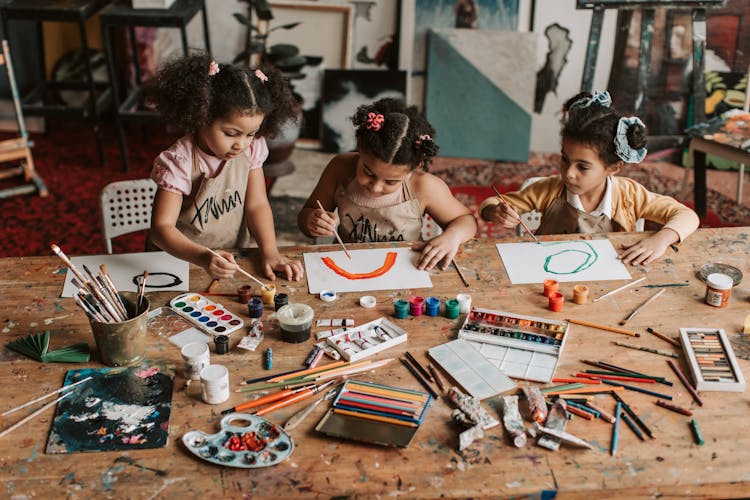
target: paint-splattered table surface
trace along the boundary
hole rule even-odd
[[[567,299],[562,312],[550,312],[540,284],[511,286],[493,241],[471,241],[456,258],[471,287],[465,288],[455,270],[432,271],[433,288],[373,292],[378,304],[372,310],[359,307],[360,293],[344,293],[331,303],[307,293],[306,283],[277,280],[278,291],[289,294],[290,301],[311,304],[317,318],[354,318],[358,324],[385,316],[408,332],[408,341],[372,356],[376,359],[401,356],[407,350],[426,365],[426,349],[454,339],[461,320],[424,316],[393,319],[393,300],[418,295],[446,298],[469,292],[475,306],[553,319],[572,317],[613,326],[657,290],[643,285],[673,283],[688,285],[670,288],[626,325],[642,335],[637,339],[572,324],[555,376],[566,377],[585,368],[580,359],[598,359],[668,378],[675,386],[659,386],[674,397],[673,403],[692,409],[706,442],[698,447],[690,432],[690,418],[658,407],[653,396],[628,391],[620,393],[656,436],[643,442],[623,427],[616,456],[609,455],[612,426],[602,420],[572,419],[566,430],[594,444],[592,451],[563,446],[555,453],[530,443],[516,449],[501,426],[488,430],[484,438],[462,452],[457,452],[460,427],[449,420],[452,407],[444,398],[433,402],[408,448],[389,448],[329,438],[314,430],[329,403],[322,404],[291,433],[296,448],[290,457],[276,466],[251,470],[223,467],[203,461],[188,451],[180,439],[188,431],[219,432],[220,411],[248,400],[247,393],[232,393],[227,403],[213,406],[203,403],[196,383],[185,389],[179,349],[169,342],[170,325],[149,329],[148,362],[177,364],[167,445],[157,449],[57,454],[45,453],[54,412],[52,408],[0,439],[0,494],[7,497],[110,497],[123,498],[188,497],[395,496],[454,497],[517,496],[555,490],[561,496],[678,496],[727,497],[746,496],[750,488],[750,434],[746,432],[750,411],[750,392],[703,392],[704,405],[699,408],[669,368],[663,356],[616,346],[618,340],[680,353],[679,365],[688,371],[681,350],[645,332],[647,326],[674,338],[680,327],[722,327],[731,339],[743,373],[750,376],[750,341],[740,334],[749,307],[750,228],[700,229],[685,242],[648,268],[629,268],[633,278],[648,277],[644,281],[602,301],[577,306],[571,302],[572,283],[559,284]],[[85,341],[95,350],[91,329],[84,314],[70,299],[60,299],[65,268],[56,256],[0,259],[0,283],[3,344],[29,334],[51,330],[50,348]],[[101,366],[96,355],[86,364],[39,363],[3,347],[0,353],[0,412],[61,387],[67,370]],[[273,372],[300,369],[315,340],[295,345],[282,342],[265,306],[266,339],[255,352],[233,348],[223,357],[211,352],[212,362],[227,365],[232,389],[242,380],[265,375],[263,355],[266,347],[273,347]],[[719,309],[704,304],[705,285],[697,275],[707,261],[735,265],[747,278],[734,288],[729,308]],[[356,378],[418,390],[420,384],[396,361]],[[586,282],[590,300],[621,285],[623,281]],[[203,291],[211,281],[200,268],[191,267],[191,291]],[[295,405],[270,414],[270,421],[281,424],[303,405]],[[632,242],[643,235],[622,233],[606,235],[616,247]],[[149,293],[152,308],[167,305],[175,293]],[[248,321],[246,307],[224,296],[220,302]],[[257,256],[252,251],[238,260],[245,269],[257,273]],[[22,411],[0,419],[0,432],[27,414]],[[314,247],[289,247],[283,253],[298,259]],[[244,281],[221,281],[216,291],[232,292]],[[598,405],[614,409],[612,397],[598,396]],[[494,399],[483,401],[491,415],[498,416]],[[234,347],[243,332],[230,336]]]

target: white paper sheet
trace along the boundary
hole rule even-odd
[[[416,263],[420,254],[408,248],[400,248],[391,247],[387,248],[348,250],[352,257],[348,259],[343,251],[303,253],[306,274],[308,283],[309,293],[316,294],[324,290],[330,290],[336,292],[354,292],[401,289],[422,288],[432,288],[432,283],[428,272],[417,270]],[[363,279],[351,279],[340,275],[324,263],[323,258],[329,257],[334,265],[346,272],[354,274],[370,273],[383,267],[386,261],[387,255],[392,252],[396,252],[396,259],[394,265],[380,276]]]
[[[510,280],[512,284],[542,283],[547,279],[553,279],[559,282],[617,280],[631,279],[631,275],[623,263],[617,259],[617,252],[608,239],[590,240],[555,241],[538,243],[533,242],[503,243],[496,245]]]
[[[143,252],[145,253],[111,254],[71,257],[70,260],[85,277],[89,278],[83,269],[84,263],[95,276],[100,272],[100,265],[105,264],[107,271],[118,291],[137,291],[137,286],[133,278],[143,274],[144,270],[148,271],[149,276],[146,282],[145,292],[164,291],[189,291],[189,263],[176,258],[165,252]],[[61,297],[72,297],[77,290],[71,280],[76,276],[68,269]]]

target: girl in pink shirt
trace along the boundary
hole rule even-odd
[[[222,249],[248,247],[251,232],[260,250],[263,273],[272,281],[277,271],[289,279],[300,280],[303,274],[301,263],[282,257],[277,249],[272,212],[266,194],[262,165],[269,153],[264,136],[273,137],[286,119],[296,116],[296,104],[284,79],[277,70],[255,71],[231,65],[217,64],[206,54],[181,58],[164,66],[146,88],[148,102],[153,104],[167,122],[183,128],[187,134],[158,156],[154,163],[152,177],[159,187],[153,205],[149,244],[204,268],[213,278],[231,278],[238,268],[231,253]],[[211,252],[215,247],[220,257]]]

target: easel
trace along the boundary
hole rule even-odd
[[[0,180],[20,175],[24,176],[25,184],[0,190],[0,199],[22,194],[31,193],[37,191],[40,197],[45,197],[49,194],[46,186],[35,170],[31,150],[33,142],[29,140],[22,111],[7,40],[2,40],[2,55],[0,55],[0,64],[5,66],[12,94],[19,133],[20,137],[0,141],[0,163],[22,160],[20,165],[0,170]]]

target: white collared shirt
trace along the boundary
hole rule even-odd
[[[607,218],[612,219],[612,190],[611,186],[612,182],[610,176],[607,176],[606,181],[606,186],[604,195],[600,203],[595,209],[588,213],[594,216],[605,215]],[[566,199],[569,204],[580,211],[586,212],[582,204],[578,195],[566,190]]]

